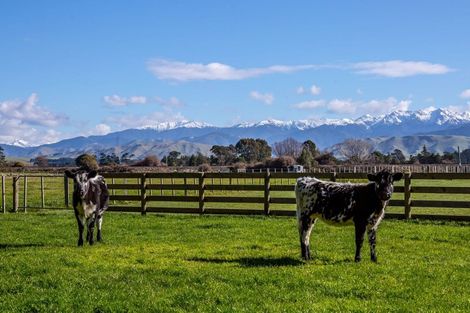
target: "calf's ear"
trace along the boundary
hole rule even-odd
[[[69,170],[67,170],[66,169],[65,174],[68,178],[72,178],[73,180],[74,176],[74,173]]]
[[[371,181],[375,182],[377,177],[376,176],[375,174],[369,174],[371,173],[367,174],[367,177],[369,181]]]
[[[402,179],[403,175],[403,173],[396,173],[394,174],[393,175],[393,181],[398,181]]]
[[[95,176],[96,178],[97,172],[96,170],[93,170],[91,171],[87,174],[87,178],[90,179],[94,178]]]

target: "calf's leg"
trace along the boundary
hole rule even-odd
[[[99,216],[98,216],[96,220],[97,232],[97,240],[98,242],[102,241],[102,235],[101,230],[102,226],[103,216],[101,215]]]
[[[75,213],[76,221],[77,219],[78,229],[78,246],[83,246],[83,234],[85,223],[85,222],[84,218],[79,215],[80,214]]]
[[[312,219],[307,214],[303,214],[298,222],[299,232],[300,237],[301,251],[302,258],[305,260],[310,260],[311,258],[310,247],[310,238],[311,232],[316,221],[316,219]]]
[[[370,255],[371,259],[373,262],[377,262],[376,249],[376,229],[374,228],[372,228],[368,230],[368,236],[370,248]]]
[[[94,226],[95,220],[94,218],[90,218],[88,221],[87,234],[87,240],[91,246],[94,242],[93,234],[94,230]]]
[[[355,262],[360,262],[361,260],[361,251],[364,239],[364,237],[366,229],[366,223],[361,221],[357,221],[356,223],[355,221],[355,239],[356,247],[355,258]]]

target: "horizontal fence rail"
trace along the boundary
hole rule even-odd
[[[314,176],[320,179],[332,181],[363,181],[367,179],[367,173],[341,173],[333,172],[313,173],[269,172],[257,173],[176,173],[102,173],[106,180],[110,194],[110,211],[139,212],[144,215],[148,212],[163,213],[234,214],[245,214],[291,216],[295,215],[295,199],[294,192],[295,179],[305,176]],[[402,185],[395,186],[395,193],[402,195],[400,199],[396,197],[389,202],[389,207],[402,208],[403,212],[387,213],[389,217],[470,220],[470,214],[426,214],[412,214],[412,208],[432,208],[470,210],[470,173],[405,173]],[[73,181],[62,175],[1,175],[1,212],[5,213],[7,209],[14,212],[30,209],[47,209],[70,208],[73,189]],[[419,180],[458,180],[465,183],[458,186],[420,186]],[[435,200],[412,199],[414,194],[438,195]],[[440,194],[454,195],[447,200],[440,198]],[[454,196],[469,195],[468,199],[460,198],[453,199]],[[32,194],[38,192],[39,196],[30,198]],[[415,187],[411,181],[417,182]]]

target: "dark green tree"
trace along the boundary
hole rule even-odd
[[[6,158],[5,153],[4,155],[4,150],[1,146],[0,149],[0,167],[3,167],[7,165]]]
[[[172,151],[161,160],[169,166],[176,166],[181,165],[180,162],[181,153],[177,151]]]
[[[402,151],[399,149],[394,149],[394,150],[391,154],[391,162],[394,163],[398,164],[402,164],[406,162],[406,158]]]
[[[314,142],[310,140],[308,140],[302,143],[302,149],[300,155],[298,159],[298,163],[306,167],[310,168],[318,164],[318,162],[314,159],[319,156],[319,152]]]
[[[237,152],[235,146],[231,145],[227,146],[215,145],[210,150],[212,154],[211,157],[211,164],[222,165],[227,165],[235,163],[238,159],[237,156]]]
[[[311,154],[314,158],[318,156],[319,154],[319,152],[317,148],[315,143],[311,140],[306,140],[302,145],[303,149],[307,149]]]
[[[114,152],[110,154],[100,153],[99,163],[100,165],[105,166],[120,164],[120,159]]]
[[[310,168],[314,166],[316,162],[316,161],[309,150],[308,149],[304,147],[297,161],[298,161],[298,163],[308,168]]]
[[[95,156],[94,155],[86,154],[86,153],[79,156],[75,159],[75,164],[79,167],[83,168],[87,170],[96,170],[99,168],[98,163]]]
[[[266,140],[262,139],[244,138],[239,140],[235,146],[237,153],[241,160],[251,163],[254,162],[260,162],[266,159],[271,157],[272,153],[272,149],[268,144]]]

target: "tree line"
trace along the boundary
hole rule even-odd
[[[342,156],[340,160],[330,151],[320,151],[312,140],[307,140],[303,142],[290,138],[274,143],[271,147],[265,139],[243,138],[234,145],[213,145],[210,150],[210,156],[206,156],[200,152],[189,155],[184,155],[177,151],[171,151],[161,158],[155,155],[149,155],[142,159],[136,160],[134,155],[129,153],[123,153],[119,156],[115,153],[101,153],[97,156],[90,154],[84,154],[75,159],[65,158],[51,160],[44,156],[39,156],[31,160],[33,164],[40,167],[55,166],[65,166],[78,165],[81,160],[101,166],[115,166],[119,165],[132,166],[202,166],[206,168],[212,166],[228,166],[236,168],[279,168],[299,164],[309,168],[320,165],[359,164],[452,164],[459,163],[470,164],[470,149],[463,150],[460,155],[456,152],[432,153],[428,151],[427,147],[423,146],[421,151],[414,155],[405,156],[401,149],[395,149],[387,154],[374,150],[369,142],[358,139],[350,139],[337,146],[336,153]],[[0,146],[0,166],[18,166],[19,161],[13,162],[7,162],[4,150]]]

